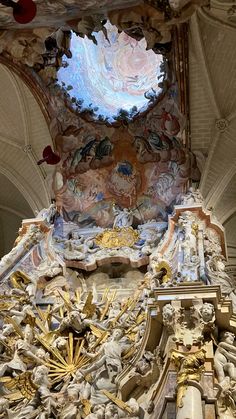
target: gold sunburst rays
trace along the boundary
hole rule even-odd
[[[96,310],[96,304],[93,303],[93,294],[90,290],[89,292],[85,302],[82,312],[87,318],[92,318]]]
[[[131,347],[127,349],[124,353],[122,357],[122,360],[125,361],[129,360],[134,354],[136,351],[136,347],[134,344],[130,346]]]
[[[49,376],[53,384],[67,378],[67,377],[73,375],[80,368],[87,364],[90,360],[87,356],[83,354],[84,338],[78,338],[76,344],[75,342],[76,338],[74,337],[73,333],[69,333],[68,339],[66,347],[66,352],[64,356],[57,348],[53,348],[43,337],[37,336],[37,338],[40,342],[48,351],[51,355],[50,359],[44,364],[49,368]]]
[[[126,332],[127,335],[130,335],[128,334],[133,333],[133,330],[137,328],[141,323],[147,319],[147,314],[142,312],[140,313],[138,313],[135,319],[135,323],[131,326],[130,326]]]
[[[36,310],[38,314],[42,321],[49,323],[50,323],[51,317],[51,306],[49,303],[46,310],[42,310],[39,306],[36,306]]]
[[[7,311],[7,312],[12,309],[15,305],[15,302],[13,302],[1,301],[1,297],[2,298],[0,295],[0,312],[3,311]]]
[[[109,294],[110,288],[107,287],[107,289],[106,287],[102,295],[102,302],[105,302],[107,299]]]
[[[106,304],[105,305],[103,311],[101,313],[100,317],[100,321],[104,320],[105,317],[109,310],[110,306],[115,299],[117,292],[118,291],[114,291],[109,297],[109,288],[106,288],[103,294],[102,298],[102,302]]]
[[[75,297],[77,304],[80,304],[81,302],[81,294],[79,290],[77,288],[75,292]]]

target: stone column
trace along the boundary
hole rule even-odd
[[[177,407],[177,412],[176,419],[203,419],[202,403],[200,390],[196,387],[192,385],[188,385],[186,389],[185,393],[182,399],[183,406],[181,407]]]
[[[177,350],[172,350],[171,359],[177,369],[177,398],[176,402],[177,412],[176,419],[203,419],[203,414],[200,385],[198,383],[200,382],[202,373],[204,369],[206,351],[203,348],[194,352],[184,352]]]

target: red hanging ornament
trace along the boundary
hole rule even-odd
[[[37,9],[36,5],[33,0],[18,0],[17,4],[14,1],[10,0],[0,0],[0,3],[8,7],[12,7],[13,11],[13,16],[16,22],[21,24],[25,24],[31,22],[34,18],[36,15]]]
[[[36,163],[39,165],[45,162],[50,165],[54,165],[60,162],[61,158],[55,153],[53,151],[50,145],[45,147],[42,154],[43,154],[43,158]]]
[[[13,15],[17,23],[24,24],[31,22],[34,18],[36,16],[37,8],[35,3],[31,0],[20,0],[16,3],[16,7],[13,10]]]

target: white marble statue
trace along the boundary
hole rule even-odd
[[[206,255],[213,256],[220,255],[222,252],[222,250],[219,235],[213,230],[209,228],[207,228],[204,233],[204,247]]]
[[[42,239],[43,235],[39,226],[35,224],[31,224],[28,228],[26,232],[18,242],[15,247],[13,247],[11,251],[1,259],[0,264],[0,274],[13,265],[17,258],[24,255],[32,246],[36,244]]]
[[[66,389],[65,394],[65,403],[60,414],[59,419],[76,419],[80,418],[80,411],[79,406],[82,407],[82,400],[87,400],[90,398],[91,390],[91,386],[88,382],[84,380],[84,376],[78,370],[75,374],[74,378],[69,384]]]
[[[122,368],[122,361],[121,356],[123,348],[122,345],[121,340],[124,334],[122,329],[115,328],[113,331],[111,338],[106,342],[102,346],[98,353],[94,354],[86,352],[85,351],[86,355],[92,359],[95,358],[96,360],[91,367],[86,368],[82,370],[82,374],[87,374],[98,369],[106,363],[106,365],[110,363],[112,365],[117,365],[117,372],[120,372]]]
[[[17,419],[24,419],[28,417],[44,419],[50,418],[53,411],[56,411],[56,403],[49,389],[48,369],[45,365],[41,365],[34,368],[33,373],[33,382],[38,388],[34,397],[27,406],[20,411],[15,417]]]
[[[224,257],[221,255],[214,255],[210,256],[206,262],[206,269],[207,275],[209,279],[210,284],[215,285],[220,285],[222,293],[226,295],[231,299],[234,312],[236,309],[236,285],[234,279],[229,276],[225,270],[225,266]]]
[[[32,313],[32,308],[30,304],[27,304],[22,307],[20,303],[18,302],[14,304],[14,307],[9,310],[9,314],[10,316],[17,325],[20,326],[21,324],[26,318],[28,316],[32,317],[33,311]],[[8,323],[10,324],[5,324],[5,329],[4,327],[5,332],[5,336],[9,330],[11,333],[12,329],[12,324]]]
[[[37,357],[37,348],[32,344],[33,340],[33,332],[31,327],[28,323],[25,327],[23,339],[18,339],[15,344],[13,358],[8,362],[2,363],[0,366],[0,376],[3,376],[7,372],[15,371],[22,372],[26,371],[27,367],[25,361],[27,358],[28,364],[35,365],[40,365],[42,362],[42,358]]]
[[[203,197],[199,189],[195,189],[191,187],[183,197],[182,197],[180,201],[181,205],[186,206],[184,205],[189,206],[197,204],[203,204]]]
[[[113,212],[114,210],[115,218],[113,224],[113,228],[117,227],[120,228],[132,226],[133,220],[133,216],[132,211],[126,208],[124,208],[121,210],[114,207]]]
[[[44,275],[50,278],[52,278],[58,275],[62,272],[62,267],[59,262],[58,260],[48,258],[42,262],[37,268],[37,270],[36,274],[38,274],[38,276],[42,276]]]
[[[4,397],[0,397],[0,418],[2,419],[6,418],[7,410],[8,408],[9,410],[9,400],[8,400]]]
[[[214,322],[215,318],[215,312],[213,304],[209,303],[205,302],[200,309],[200,313],[202,320],[205,324],[210,324],[208,323]]]
[[[65,247],[64,254],[65,259],[70,260],[83,260],[85,257],[85,252],[84,237],[79,235],[79,233],[75,232],[71,232],[70,237],[69,239],[64,242]]]
[[[61,320],[60,325],[58,329],[58,332],[62,332],[66,329],[71,328],[77,332],[79,333],[82,332],[85,326],[86,320],[84,319],[82,319],[82,315],[80,311],[78,310],[72,310]]]
[[[37,218],[42,219],[48,223],[49,224],[53,224],[57,210],[55,203],[53,203],[47,208],[45,208],[42,210],[37,214]]]

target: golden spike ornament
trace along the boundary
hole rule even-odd
[[[132,414],[133,411],[132,410],[125,402],[113,395],[113,394],[106,390],[102,390],[103,394],[114,403],[121,409],[124,411],[129,412],[127,413]]]
[[[22,290],[24,290],[25,286],[28,285],[31,281],[30,279],[23,271],[19,270],[11,274],[10,279],[10,281],[13,287]]]

